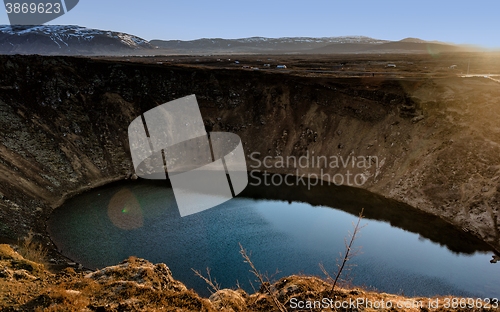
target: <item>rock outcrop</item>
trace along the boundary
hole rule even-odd
[[[438,298],[414,298],[363,290],[358,288],[349,289],[337,287],[332,291],[332,284],[315,277],[299,276],[284,277],[268,286],[269,291],[257,291],[251,295],[242,290],[219,289],[208,298],[203,298],[174,279],[166,264],[153,264],[145,260],[132,257],[113,267],[108,267],[92,273],[76,272],[70,267],[56,274],[45,271],[43,265],[24,259],[8,245],[0,245],[0,310],[5,311],[182,311],[228,311],[279,311],[276,301],[288,311],[297,310],[345,311],[421,311],[431,307],[433,311],[466,311],[462,309],[445,308],[445,304],[450,304],[451,300],[450,296]],[[18,268],[20,262],[32,264],[21,272]],[[479,308],[467,308],[467,311],[485,311]]]

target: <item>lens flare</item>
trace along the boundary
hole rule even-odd
[[[431,45],[432,44],[427,44],[427,50],[428,54],[432,56],[434,58],[439,58],[440,56],[441,51],[436,47]]]
[[[131,230],[136,229],[142,227],[144,223],[144,219],[142,210],[140,205],[137,199],[133,193],[128,189],[122,189],[113,195],[108,205],[107,213],[110,220],[115,226],[121,229],[127,230]]]

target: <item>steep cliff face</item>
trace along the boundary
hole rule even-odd
[[[3,56],[0,65],[0,235],[14,237],[32,228],[43,233],[43,221],[53,207],[58,206],[65,197],[79,190],[130,176],[133,172],[128,148],[127,127],[134,118],[157,105],[190,94],[196,94],[207,130],[234,132],[242,138],[249,168],[295,174],[363,175],[365,182],[360,187],[406,203],[441,217],[458,226],[470,231],[500,251],[500,240],[498,220],[500,201],[500,129],[498,125],[500,93],[497,82],[483,78],[400,79],[368,78],[309,78],[280,73],[125,63],[76,58],[27,56]],[[354,165],[286,167],[279,164],[279,156],[311,157],[315,156],[336,157],[344,160],[366,156],[376,157],[376,164],[369,168]],[[262,162],[267,155],[267,165],[274,163],[273,168],[266,169]]]

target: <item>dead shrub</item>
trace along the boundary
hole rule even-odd
[[[19,246],[18,253],[26,259],[43,265],[44,267],[48,266],[47,258],[48,252],[46,248],[40,243],[34,241],[34,234],[31,230],[27,236],[20,240],[18,240],[18,248]]]

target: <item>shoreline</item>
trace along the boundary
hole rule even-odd
[[[321,201],[312,203],[304,200],[304,198],[298,200],[291,197],[287,197],[287,193],[283,193],[283,196],[274,198],[271,198],[271,200],[280,200],[286,201],[286,198],[293,201],[298,202],[306,202],[314,206],[324,206],[324,204],[321,204]],[[401,228],[405,231],[413,232],[418,234],[424,238],[429,239],[434,244],[439,244],[444,247],[451,251],[453,251],[452,247],[445,245],[446,243],[435,241],[432,238],[426,237],[425,232],[415,232],[405,228]],[[245,194],[244,195],[245,198],[256,199],[258,198],[251,197],[255,194],[259,195],[260,193],[265,199],[267,195],[263,193],[259,192],[259,188],[250,188],[253,192]],[[130,183],[145,181],[149,181],[141,179],[137,181],[133,181],[126,179],[115,181],[119,183],[126,182],[132,182]],[[482,252],[479,250],[475,252],[483,253],[488,255],[488,256],[493,254],[494,252],[492,248],[491,248],[486,251]],[[349,211],[344,210],[344,208],[336,206],[333,206],[326,204],[326,206],[341,210],[350,213]],[[382,220],[386,223],[390,224],[394,227],[401,227],[388,220]],[[410,208],[414,210],[430,216],[430,214],[423,212],[416,208],[412,207]],[[313,197],[317,197],[318,193],[309,193],[311,192],[307,193]],[[290,193],[301,193],[291,188]],[[441,235],[449,236],[449,234],[445,234],[444,228],[442,232],[441,230]],[[341,189],[333,189],[332,191],[337,194],[337,191],[341,191]],[[360,207],[364,204],[358,203],[353,205],[355,205]],[[451,224],[447,222],[445,223],[449,225],[456,229],[456,227]],[[375,194],[371,194],[376,197],[378,196],[383,197],[383,196]],[[398,207],[392,207],[393,211],[396,211],[397,208]],[[381,219],[370,218],[370,219],[382,221]],[[457,251],[455,252],[469,253],[465,251]],[[402,211],[397,210],[401,214],[406,214]],[[358,189],[358,191],[367,191],[362,189]],[[273,192],[272,187],[268,192]],[[319,194],[323,193],[325,192],[320,190]],[[372,198],[367,198],[366,200],[370,201]],[[396,202],[396,201],[389,199],[387,200]],[[129,184],[123,184],[124,187]],[[106,265],[111,264],[108,261]],[[117,185],[122,187],[122,184]],[[352,192],[352,188],[349,188],[350,189]],[[269,187],[265,187],[266,189]],[[347,196],[353,196],[352,195]]]
[[[47,215],[44,220],[44,235],[49,241],[53,247],[51,250],[56,252],[62,257],[70,260],[74,260],[67,257],[60,253],[59,252],[57,246],[53,241],[48,230],[48,220],[55,209],[59,209],[66,201],[81,194],[115,182],[126,181],[132,181],[131,177],[135,174],[131,173],[114,177],[105,178],[89,185],[86,185],[80,188],[64,194],[58,202],[52,205],[50,212]],[[399,204],[407,205],[413,209],[422,213],[438,218],[458,231],[463,230],[456,225],[448,221],[441,216],[433,214],[392,198],[390,198],[384,195],[373,192],[368,189],[352,186],[348,187],[362,191],[366,191],[376,196],[381,197],[385,200],[392,201]],[[472,235],[483,243],[489,246],[490,248],[489,252],[496,256],[500,256],[500,250],[498,250],[492,245],[474,233]],[[291,173],[278,172],[279,170],[272,173],[274,174],[284,175]],[[250,177],[252,171],[247,171],[247,173]],[[139,177],[136,181],[142,180]],[[291,176],[296,176],[292,172]],[[327,180],[317,179],[327,182]]]

